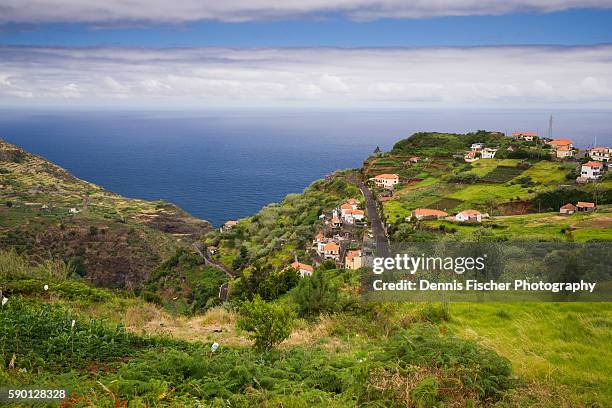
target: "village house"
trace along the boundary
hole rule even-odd
[[[354,224],[355,222],[359,222],[363,221],[365,217],[365,212],[362,210],[356,209],[352,209],[350,210],[346,210],[346,211],[342,216],[343,220],[349,224]]]
[[[223,232],[228,231],[237,225],[237,221],[233,220],[230,220],[226,222],[220,227],[220,232]]]
[[[422,220],[434,220],[440,218],[447,217],[449,214],[443,211],[434,209],[422,208],[418,208],[412,211],[411,219]]]
[[[470,150],[474,152],[480,152],[484,147],[484,143],[475,143],[470,146]]]
[[[353,209],[357,209],[360,203],[359,200],[358,200],[354,198],[350,198],[346,200],[346,204],[353,206]]]
[[[337,210],[333,210],[331,221],[330,221],[332,229],[333,228],[340,228],[342,225],[342,221],[338,215],[338,214]]]
[[[577,211],[591,212],[595,210],[597,208],[596,207],[595,203],[589,202],[583,202],[579,201],[576,205]]]
[[[548,142],[548,143],[553,149],[557,149],[560,147],[567,147],[571,149],[573,149],[573,143],[571,140],[567,139],[555,139]]]
[[[497,149],[488,148],[484,148],[481,152],[481,158],[483,159],[487,159],[494,158],[497,151]]]
[[[515,138],[527,141],[533,141],[534,139],[539,137],[539,134],[534,132],[513,132],[512,135]]]
[[[599,162],[594,161],[590,161],[581,165],[581,177],[585,178],[588,180],[596,180],[602,177],[603,169],[603,164]]]
[[[562,214],[567,214],[567,215],[575,213],[577,211],[577,207],[570,203],[568,203],[560,207],[559,213]]]
[[[80,212],[78,209],[73,207],[74,208],[70,208],[69,211],[69,213],[74,214],[76,214]]]
[[[399,183],[399,174],[380,174],[370,179],[378,187],[389,189],[393,189],[395,185]]]
[[[465,162],[471,163],[472,162],[479,160],[479,158],[474,151],[469,151],[464,157]]]
[[[465,210],[456,214],[455,219],[456,221],[463,222],[481,222],[483,217],[486,215],[484,214],[483,214],[476,210]]]
[[[589,150],[589,155],[591,159],[597,161],[605,163],[610,162],[610,156],[612,152],[612,148],[604,147],[595,147]]]
[[[417,163],[422,159],[418,156],[414,156],[410,158],[409,157],[409,162],[412,163]]]
[[[346,255],[345,258],[345,265],[344,265],[346,269],[358,269],[362,267],[363,265],[362,258],[362,254],[361,250],[349,250]]]
[[[215,246],[209,246],[208,245],[207,250],[210,255],[214,255],[218,252],[218,248]]]
[[[292,263],[291,262],[290,267],[296,270],[300,273],[300,275],[302,278],[306,276],[311,276],[313,272],[313,266],[296,261]]]
[[[574,150],[571,148],[567,146],[559,146],[559,147],[555,149],[555,156],[560,159],[568,158],[574,156]]]
[[[322,256],[326,259],[331,259],[338,260],[340,248],[339,245],[334,242],[329,242],[323,246]]]

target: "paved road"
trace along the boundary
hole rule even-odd
[[[377,203],[370,189],[360,180],[355,180],[365,199],[367,212],[370,219],[371,227],[375,242],[376,242],[376,255],[380,257],[390,257],[390,252],[389,243],[381,220],[377,210]]]
[[[235,272],[223,264],[214,260],[210,257],[205,249],[203,249],[201,242],[195,242],[192,246],[195,251],[204,259],[206,265],[210,265],[224,272],[231,278],[235,277]]]

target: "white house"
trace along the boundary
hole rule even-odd
[[[362,267],[363,265],[362,257],[362,253],[361,250],[349,250],[346,255],[345,258],[345,268],[348,269],[358,269]]]
[[[610,157],[612,152],[612,148],[604,147],[595,147],[589,150],[589,152],[590,158],[593,160],[605,163],[610,161]]]
[[[488,148],[484,148],[481,152],[481,158],[486,159],[494,158],[497,151],[497,149]]]
[[[603,164],[599,162],[594,161],[590,161],[581,165],[581,176],[589,180],[596,180],[602,177],[603,169]]]
[[[229,220],[223,224],[220,228],[220,232],[223,232],[228,231],[237,225],[237,221],[233,220]]]
[[[312,275],[313,271],[313,266],[296,261],[291,264],[290,263],[290,267],[298,271],[299,272],[301,277],[309,276]]]
[[[569,203],[560,207],[559,213],[562,214],[572,214],[576,212],[577,211],[577,207],[570,203]]]
[[[350,210],[346,210],[342,216],[343,220],[349,224],[353,224],[357,221],[358,222],[362,221],[365,217],[365,212],[362,210],[356,209],[352,209]]]
[[[533,141],[535,137],[536,138],[539,137],[539,134],[534,132],[513,132],[512,136],[518,139],[524,140],[527,141]]]
[[[393,189],[395,185],[399,183],[399,174],[380,174],[370,179],[377,187],[381,187],[387,189]]]
[[[338,214],[337,210],[333,210],[332,214],[331,223],[332,228],[338,228],[342,226],[342,221]]]
[[[339,245],[334,242],[329,242],[323,246],[323,257],[327,259],[332,259],[337,260],[339,257],[339,253],[340,249]]]
[[[70,208],[69,211],[69,213],[74,214],[76,214],[80,212],[79,210],[73,207],[74,208]]]
[[[596,207],[595,203],[589,202],[584,202],[578,201],[576,205],[577,210],[580,211],[590,212],[595,210],[597,208]]]
[[[422,208],[418,208],[412,211],[412,219],[421,220],[434,220],[440,218],[447,217],[448,213],[440,210],[434,209]]]
[[[476,152],[478,152],[484,148],[484,143],[475,143],[470,146],[471,151]]]
[[[479,160],[479,158],[474,151],[469,151],[464,157],[465,162],[471,163],[472,162]]]
[[[461,222],[481,222],[483,217],[483,214],[476,210],[465,210],[460,212],[455,216],[455,220]]]

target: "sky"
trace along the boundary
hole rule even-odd
[[[102,3],[85,0],[1,0],[0,5],[0,107],[61,107],[265,108],[269,107],[362,108],[447,107],[540,108],[556,107],[612,109],[612,0],[575,1],[571,0],[420,0],[408,2],[397,0],[226,0],[218,3],[195,0],[107,0]]]

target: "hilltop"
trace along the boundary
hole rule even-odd
[[[475,233],[483,231],[506,239],[566,240],[611,239],[610,228],[612,221],[608,205],[612,203],[612,179],[607,175],[596,183],[577,184],[575,180],[580,168],[580,160],[560,160],[552,158],[550,147],[543,142],[518,140],[493,132],[480,131],[466,134],[427,133],[422,132],[400,141],[387,153],[370,156],[363,165],[362,174],[366,179],[381,173],[397,173],[403,181],[389,194],[379,190],[379,198],[383,205],[383,215],[389,226],[388,231],[392,237],[399,241],[415,239],[422,240],[441,238],[439,233],[459,232],[459,236],[468,239]],[[427,220],[417,225],[407,220],[415,208],[430,208],[454,214],[464,210],[476,210],[492,216],[478,226]],[[599,212],[566,217],[558,217],[561,205],[578,201],[598,202]],[[467,163],[463,157],[475,142],[497,150],[495,157]],[[411,161],[411,157],[418,157],[418,161]]]
[[[12,248],[34,261],[49,259],[59,259],[71,264],[77,274],[98,285],[112,287],[139,288],[151,270],[174,253],[177,248],[186,246],[211,229],[210,223],[191,216],[174,205],[161,201],[154,202],[123,197],[94,184],[78,179],[62,168],[42,158],[0,139],[0,248]]]

